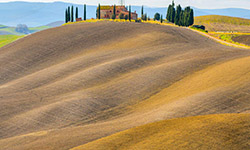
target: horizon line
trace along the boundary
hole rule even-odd
[[[14,3],[18,2],[29,3],[61,3],[70,4],[81,5],[81,3],[73,3],[60,1],[46,2],[33,2],[21,0],[15,0],[17,1],[3,2],[0,1],[0,5],[2,3]],[[250,7],[249,9],[245,8],[233,7],[217,8],[202,8],[191,6],[189,6],[196,9],[211,10],[228,9],[239,9],[250,10]],[[167,6],[163,7],[159,6],[160,7],[156,6],[140,5],[130,5],[133,6],[145,6],[151,8],[168,8]],[[82,5],[87,4],[85,5],[92,6],[98,6],[99,2],[97,5],[88,4],[84,3],[82,3]],[[112,5],[110,4],[104,4],[107,5]],[[128,7],[129,5],[129,4],[127,5]],[[126,4],[124,5],[126,6]],[[187,7],[186,5],[185,7]]]

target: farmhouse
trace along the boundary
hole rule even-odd
[[[101,6],[100,13],[101,11],[101,17],[99,18],[104,19],[111,19],[113,14],[114,6],[114,5],[110,6]],[[129,13],[129,12],[127,8],[125,6],[121,5],[122,6],[115,6],[116,10],[115,8],[116,12],[116,19],[118,19],[120,14],[123,14],[125,18],[126,15],[128,19]],[[136,11],[132,12],[131,13],[131,19],[136,20],[138,17],[138,13],[137,15]]]

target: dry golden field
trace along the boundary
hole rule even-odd
[[[250,114],[226,114],[222,115],[215,115],[192,117],[168,120],[145,125],[138,127],[109,136],[72,149],[70,150],[124,150],[128,149],[133,150],[164,150],[168,149],[175,150],[185,150],[196,149],[209,150],[213,149],[220,150],[230,149],[231,150],[248,149],[250,145],[246,142],[250,139],[250,132],[249,128],[250,124]]]
[[[151,24],[108,22],[104,21],[93,23],[78,23],[46,30],[27,36],[0,49],[0,150],[58,150],[79,149],[86,150],[91,149],[120,150],[172,149],[231,149],[244,150],[249,147],[250,109],[250,51],[225,46],[185,28]]]
[[[216,15],[208,15],[206,16],[201,16],[195,17],[195,24],[204,25],[209,32],[236,32],[249,33],[250,31],[250,20],[248,19],[239,18],[235,17],[224,16]]]

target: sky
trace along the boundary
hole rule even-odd
[[[250,0],[176,0],[174,1],[178,4],[180,4],[183,6],[190,6],[198,8],[207,9],[229,8],[241,8],[250,9]],[[74,3],[81,4],[85,3],[89,5],[97,5],[98,3],[105,4],[118,4],[119,0],[0,0],[0,2],[22,1],[35,2],[51,2],[60,1]],[[125,0],[125,4],[127,5],[131,4],[132,5],[142,5],[154,7],[164,7],[168,6],[171,2],[173,0]]]

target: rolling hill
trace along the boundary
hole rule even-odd
[[[150,24],[105,22],[79,23],[45,30],[25,37],[0,49],[0,150],[44,149],[48,150],[87,149],[131,149],[135,148],[142,149],[160,144],[163,148],[172,147],[191,149],[198,147],[209,149],[213,145],[218,149],[228,149],[232,148],[245,149],[249,144],[249,132],[250,94],[250,51],[221,45],[207,38],[188,29],[170,26],[165,26]],[[161,141],[155,140],[162,136]]]
[[[209,15],[207,16],[201,16],[195,17],[195,24],[204,25],[205,25],[206,29],[211,32],[250,32],[250,20],[248,19],[234,17],[215,15]]]

